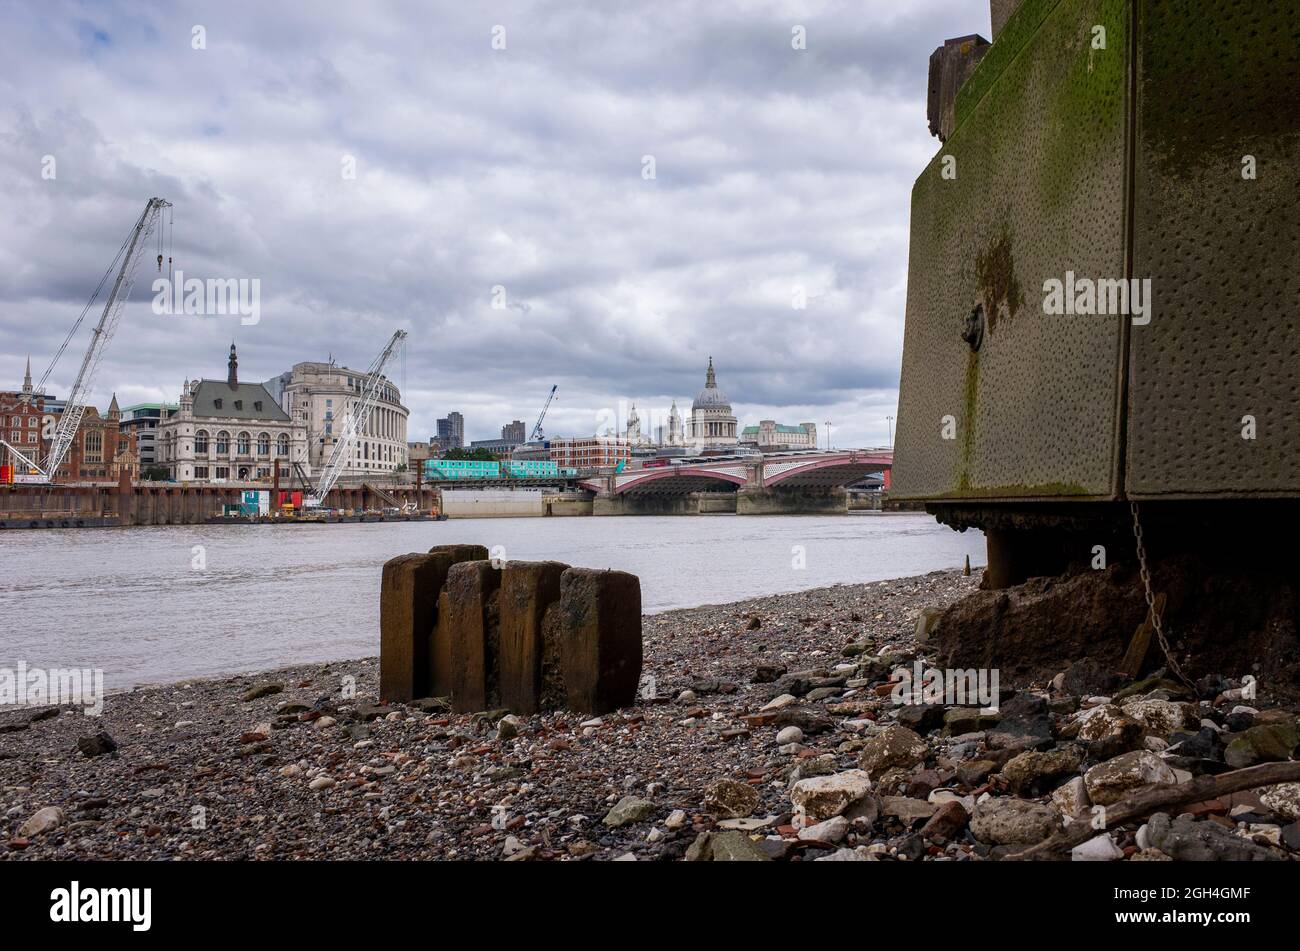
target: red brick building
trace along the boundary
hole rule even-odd
[[[106,415],[102,416],[95,407],[86,407],[76,435],[63,462],[59,467],[54,481],[60,482],[87,481],[117,481],[124,469],[132,480],[138,478],[139,467],[135,433],[125,434],[120,429],[121,412],[114,394]]]
[[[138,478],[139,465],[135,433],[125,434],[120,431],[121,415],[115,395],[105,416],[92,406],[85,409],[76,435],[54,478],[58,482],[95,481],[117,481],[124,469],[132,479]],[[50,449],[51,438],[60,416],[46,411],[46,394],[33,392],[29,361],[21,391],[0,392],[0,436],[33,462],[41,462]],[[12,466],[15,477],[27,474],[27,465],[10,449],[0,445],[0,466]]]
[[[549,457],[561,468],[574,468],[582,471],[616,467],[620,462],[627,463],[631,458],[631,446],[627,439],[607,437],[588,437],[584,438],[553,438],[548,441]]]
[[[43,446],[41,421],[44,414],[44,395],[32,393],[30,363],[28,359],[23,388],[19,391],[0,392],[0,437],[34,461],[39,461]],[[15,466],[15,471],[26,472],[25,464],[8,448],[0,445],[0,466]]]

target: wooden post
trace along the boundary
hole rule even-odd
[[[501,571],[485,559],[454,564],[447,575],[444,601],[446,629],[450,634],[451,664],[451,701],[454,712],[475,712],[487,709],[499,700],[498,679],[496,659],[498,635],[496,605]]]
[[[561,681],[558,644],[547,645],[547,613],[560,601],[562,573],[569,567],[561,562],[540,562],[507,562],[502,571],[499,599],[499,680],[502,705],[515,713],[532,714],[542,709],[543,681]],[[544,664],[550,668],[544,674]]]
[[[638,577],[624,572],[569,567],[562,575],[560,607],[558,613],[561,663],[568,707],[575,711],[600,715],[634,703],[642,664],[641,598]]]

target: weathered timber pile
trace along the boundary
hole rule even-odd
[[[380,701],[388,702],[445,696],[457,714],[501,708],[520,715],[564,708],[583,713],[603,714],[633,703],[642,667],[641,602],[639,580],[626,572],[573,568],[558,562],[509,562],[499,566],[487,560],[488,550],[478,545],[444,545],[423,554],[402,555],[385,563],[381,585]]]
[[[1267,682],[1253,700],[1239,678],[1207,677],[1193,690],[1160,676],[1130,683],[1086,660],[1003,697],[997,715],[958,705],[898,704],[891,695],[894,671],[935,657],[933,622],[946,607],[973,590],[974,580],[950,571],[917,578],[816,590],[645,617],[645,669],[634,705],[598,716],[552,710],[524,716],[494,709],[458,714],[436,699],[378,705],[378,664],[372,659],[137,690],[109,698],[98,721],[70,712],[0,714],[0,779],[0,858],[429,858],[530,860],[979,861],[1015,856],[1119,860],[1295,858],[1300,851],[1300,779],[1295,778],[1296,716],[1269,699]]]

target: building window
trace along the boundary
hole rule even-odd
[[[223,466],[219,466],[215,468],[215,478],[220,479],[228,479],[229,475],[229,467]]]
[[[289,454],[289,437],[285,434],[280,434],[277,439],[277,457],[287,457]]]
[[[206,455],[208,452],[208,441],[209,435],[206,430],[200,430],[195,435],[195,454]]]
[[[196,466],[194,470],[194,477],[197,479],[208,479],[209,470],[207,466]]]
[[[228,431],[220,431],[216,437],[216,453],[220,456],[225,456],[229,454],[230,437]]]
[[[246,456],[250,454],[251,450],[250,448],[251,444],[250,435],[246,432],[240,432],[237,438],[237,447],[239,456]]]
[[[257,441],[257,451],[259,456],[268,456],[270,452],[270,435],[264,432],[258,434]]]

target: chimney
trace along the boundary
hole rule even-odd
[[[237,356],[235,344],[232,342],[228,363],[228,385],[232,390],[237,389],[238,385],[237,372]]]

